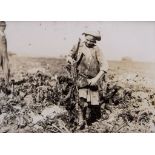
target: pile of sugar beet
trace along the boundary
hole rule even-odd
[[[73,90],[74,86],[73,80],[63,74],[58,75],[54,76],[50,76],[40,71],[36,71],[36,73],[21,73],[20,77],[17,81],[17,78],[12,78],[8,87],[5,86],[3,77],[0,80],[0,132],[20,132],[55,133],[59,132],[63,133],[70,132],[98,132],[102,133],[106,132],[155,132],[155,93],[154,89],[147,85],[149,81],[140,75],[131,73],[119,75],[115,74],[112,71],[107,74],[104,82],[103,83],[103,89],[101,99],[101,119],[98,120],[91,125],[82,130],[78,130],[77,119],[77,110],[75,110],[76,101],[76,97],[74,93],[69,90]]]

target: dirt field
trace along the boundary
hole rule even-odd
[[[69,114],[69,110],[67,109],[68,103],[74,102],[72,98],[68,101],[63,100],[69,90],[70,86],[68,83],[70,83],[69,79],[65,79],[66,71],[64,70],[65,62],[63,59],[49,58],[35,58],[13,57],[10,58],[11,70],[11,88],[8,90],[4,89],[3,84],[3,79],[1,79],[0,108],[0,132],[155,132],[155,71],[154,73],[155,64],[151,63],[133,62],[123,62],[111,61],[109,62],[110,68],[106,78],[106,82],[104,83],[103,90],[102,106],[101,107],[102,115],[101,119],[91,125],[83,130],[76,130],[77,125],[74,121],[72,122]]]

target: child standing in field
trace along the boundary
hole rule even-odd
[[[79,103],[78,120],[80,128],[86,127],[85,126],[85,125],[101,117],[100,107],[99,92],[99,81],[103,75],[107,72],[108,68],[108,64],[101,50],[97,45],[96,43],[101,40],[101,37],[99,32],[86,32],[82,34],[86,37],[85,38],[84,42],[79,42],[78,45],[74,45],[72,49],[67,58],[68,63],[72,65],[72,66],[76,66],[77,70],[77,80],[79,99]]]

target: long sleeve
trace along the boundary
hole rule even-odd
[[[103,54],[103,53],[100,48],[97,48],[96,52],[97,56],[96,54],[100,67],[100,70],[105,71],[107,71],[109,67],[108,63],[104,55]]]
[[[77,51],[76,48],[77,50],[77,45],[74,45],[67,56],[67,62],[70,62],[72,60],[76,60]]]
[[[80,37],[78,43],[73,46],[67,57],[67,62],[72,62],[72,61],[77,59],[78,51],[81,44],[81,40]]]

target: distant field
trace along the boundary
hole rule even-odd
[[[26,71],[29,69],[40,67],[44,68],[48,70],[50,74],[63,73],[64,71],[64,67],[66,63],[64,59],[54,58],[34,58],[16,57],[12,57],[14,58],[10,58],[10,61],[13,71]],[[116,73],[116,74],[129,73],[136,73],[142,76],[144,76],[150,78],[154,80],[155,78],[155,63],[133,62],[115,61],[109,61],[109,70]]]
[[[133,73],[137,73],[143,76],[145,76],[152,79],[155,79],[155,63],[139,62],[128,62],[114,61],[110,61],[109,64],[110,65],[110,69],[114,71],[114,70],[118,72],[118,73],[129,72]]]
[[[52,58],[31,58],[13,57],[15,58],[11,58],[11,62],[12,66],[15,70],[18,69],[18,72],[22,66],[26,69],[34,67],[40,67],[47,68],[50,72],[51,74],[60,73],[58,72],[63,72],[64,68],[62,67],[64,67],[66,63],[64,59]],[[136,73],[140,75],[145,76],[152,79],[155,79],[155,63],[133,62],[114,61],[109,61],[109,70],[112,71],[116,72],[117,74],[121,74],[126,72],[129,73]]]

